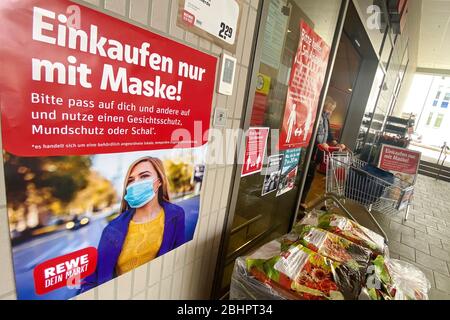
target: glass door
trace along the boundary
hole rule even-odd
[[[290,73],[299,43],[300,35],[300,21],[305,21],[331,48],[341,6],[341,0],[272,0],[264,2],[262,10],[261,29],[256,52],[254,68],[257,81],[255,91],[249,94],[247,116],[246,127],[267,127],[271,129],[262,173],[240,178],[240,167],[238,166],[234,195],[231,201],[229,216],[229,225],[220,257],[220,263],[215,286],[215,297],[220,298],[227,294],[233,269],[235,259],[250,252],[265,243],[286,233],[294,216],[299,194],[301,161],[285,175],[270,171],[270,163],[280,163],[277,131],[281,128],[284,114]],[[301,153],[300,158],[303,161],[306,150],[298,150],[291,153]]]

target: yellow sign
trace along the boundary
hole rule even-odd
[[[271,79],[269,76],[259,73],[258,72],[257,81],[256,92],[264,95],[268,95],[270,90],[270,87]]]

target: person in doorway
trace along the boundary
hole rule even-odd
[[[168,191],[168,182],[161,159],[151,157],[145,157],[137,160],[130,166],[125,178],[123,196],[120,215],[106,226],[102,234],[98,247],[98,255],[96,271],[81,282],[81,293],[108,281],[174,249],[185,242],[185,213],[182,208],[170,202]]]
[[[324,151],[328,152],[330,146],[334,147],[338,147],[341,151],[345,149],[345,145],[339,143],[334,139],[330,129],[330,118],[335,109],[337,105],[335,100],[328,96],[325,101],[324,109],[320,118],[319,121],[318,131],[314,145],[313,150],[311,161],[308,170],[304,188],[301,200],[301,209],[305,210],[307,207],[306,203],[306,199],[310,190],[312,183],[314,179],[316,170],[318,165],[323,161],[324,152],[319,149],[320,145]]]

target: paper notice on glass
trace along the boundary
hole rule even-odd
[[[280,65],[281,57],[285,39],[287,33],[288,21],[289,16],[283,12],[283,8],[286,4],[286,0],[274,0],[270,2],[268,15],[265,29],[261,62],[275,69],[279,69]]]

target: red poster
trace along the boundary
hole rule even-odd
[[[384,170],[388,171],[394,174],[399,178],[411,184],[415,182],[421,157],[421,153],[403,148],[392,146],[387,145],[383,145],[380,155],[379,163],[379,167]]]
[[[262,171],[263,165],[264,156],[267,144],[268,135],[269,135],[270,128],[249,128],[246,138],[246,146],[243,164],[242,171],[242,177],[254,174]]]
[[[4,179],[17,300],[47,299],[69,299],[94,288],[172,251],[193,239],[200,213],[201,192],[206,165],[207,141],[215,83],[217,58],[118,19],[67,0],[1,0],[0,5],[2,28],[0,35],[0,97]],[[144,234],[142,242],[128,241],[141,231],[141,222],[155,230]]]
[[[205,112],[205,105],[210,110],[214,88],[217,59],[179,43],[87,8],[80,12],[70,8],[79,7],[67,0],[29,0],[19,1],[4,0],[1,5],[0,16],[2,24],[0,56],[1,70],[0,80],[3,145],[8,152],[19,156],[81,155],[179,147],[180,134],[185,142],[184,147],[202,146],[205,142],[202,134],[209,129],[209,112]]]
[[[320,93],[322,89],[329,55],[330,49],[326,43],[303,21],[300,23],[301,33],[299,44],[291,72],[283,122],[280,137],[280,150],[307,147],[311,138],[319,101]]]

